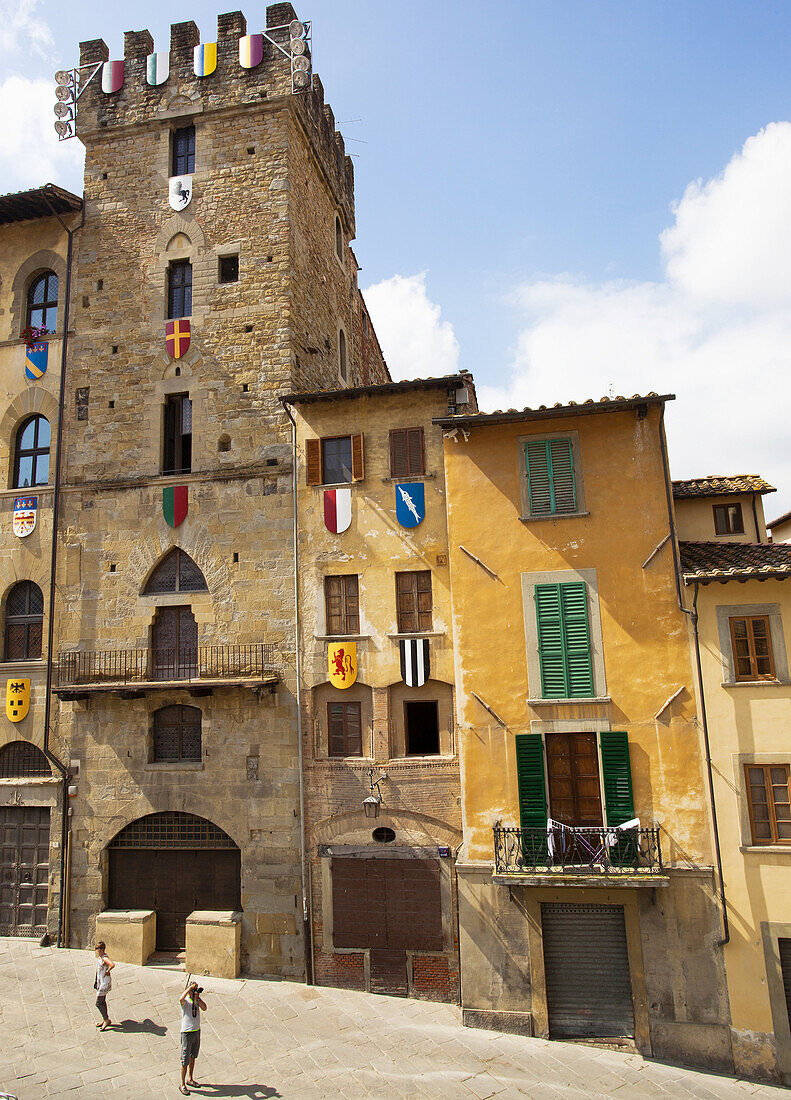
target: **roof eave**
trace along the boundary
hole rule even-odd
[[[685,586],[697,583],[705,585],[717,582],[724,583],[731,581],[745,582],[749,580],[782,580],[791,579],[791,570],[762,570],[758,571],[751,570],[721,572],[715,571],[703,573],[682,573]]]
[[[662,405],[668,401],[675,400],[675,395],[668,394],[635,398],[622,401],[595,402],[540,409],[511,410],[504,412],[449,416],[432,418],[432,423],[442,427],[459,427],[485,426],[498,424],[551,419],[635,410],[641,407]]]
[[[390,382],[358,387],[347,387],[335,390],[309,391],[281,395],[280,400],[284,405],[312,404],[321,402],[347,400],[368,396],[385,396],[390,394],[431,389],[444,389],[454,385],[465,385],[473,383],[472,376],[465,371],[446,376],[397,382]]]

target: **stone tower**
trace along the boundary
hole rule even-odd
[[[352,167],[316,76],[293,92],[289,25],[296,17],[290,3],[267,8],[267,33],[250,36],[239,12],[219,16],[215,57],[192,21],[172,25],[169,53],[156,53],[148,30],[125,34],[124,61],[103,65],[79,100],[79,136],[86,148],[85,219],[74,275],[74,334],[68,368],[62,463],[57,677],[61,730],[80,769],[72,804],[71,943],[86,945],[103,910],[156,911],[158,949],[201,945],[200,924],[185,919],[194,910],[244,914],[219,918],[205,940],[241,933],[241,966],[249,972],[299,976],[304,967],[295,645],[291,428],[278,397],[285,392],[375,383],[390,378],[357,288]],[[110,61],[104,41],[81,43],[81,65]]]

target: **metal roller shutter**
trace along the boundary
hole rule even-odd
[[[541,907],[546,988],[550,1038],[634,1037],[634,1021],[623,906],[554,904],[543,903]]]

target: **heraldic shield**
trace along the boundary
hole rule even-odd
[[[192,184],[192,174],[169,178],[169,203],[172,209],[178,212],[186,208],[190,203],[193,189]]]
[[[328,673],[330,682],[337,688],[348,688],[355,683],[357,676],[357,643],[345,641],[340,643],[330,643],[328,647]]]
[[[163,515],[168,526],[175,528],[179,526],[187,516],[188,510],[188,486],[169,486],[163,488]]]
[[[403,639],[399,641],[400,649],[400,663],[402,679],[408,687],[422,687],[430,676],[430,656],[428,639]]]
[[[166,321],[166,336],[165,340],[167,353],[173,358],[178,359],[185,355],[190,345],[191,335],[191,324],[189,319],[182,319]]]
[[[47,370],[48,354],[48,343],[36,343],[26,348],[25,374],[28,379],[33,381],[38,380],[43,377]]]
[[[423,483],[407,483],[395,485],[396,507],[396,517],[401,526],[408,528],[414,528],[422,522],[425,516],[425,488]]]
[[[15,723],[20,721],[26,717],[29,711],[30,703],[30,678],[12,678],[7,680],[6,707],[6,714],[9,720]]]
[[[19,497],[14,499],[12,528],[14,534],[21,538],[27,536],[35,529],[37,514],[37,497]]]

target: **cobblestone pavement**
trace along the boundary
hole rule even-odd
[[[207,978],[198,1080],[213,1082],[191,1091],[194,1096],[312,1100],[316,1098],[383,1098],[443,1097],[464,1100],[519,1097],[544,1098],[620,1097],[788,1098],[785,1090],[649,1062],[635,1055],[464,1028],[454,1006],[252,979],[235,981]],[[108,1005],[115,1027],[103,1033],[97,1031],[93,989],[94,963],[92,952],[39,948],[35,941],[0,939],[0,1088],[24,1100],[68,1096],[138,1100],[147,1097],[178,1097],[179,998],[186,975],[175,969],[117,964]]]

